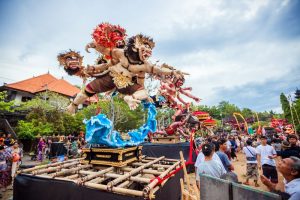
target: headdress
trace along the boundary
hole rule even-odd
[[[108,48],[115,48],[116,46],[116,42],[122,40],[126,41],[125,40],[126,34],[126,30],[118,25],[114,25],[107,23],[101,23],[95,28],[93,34],[92,32],[92,37],[97,45],[102,46]]]

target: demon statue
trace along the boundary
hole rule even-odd
[[[92,35],[94,40],[93,42],[87,45],[86,49],[93,48],[104,56],[104,61],[98,63],[92,66],[88,66],[85,68],[80,66],[80,62],[59,62],[64,66],[65,70],[70,70],[75,69],[79,71],[73,74],[90,77],[94,77],[96,78],[86,85],[85,89],[78,93],[75,99],[67,108],[70,113],[74,113],[77,106],[85,101],[89,97],[97,93],[101,93],[114,90],[124,95],[124,99],[131,109],[135,109],[142,100],[150,100],[150,99],[144,87],[144,81],[146,73],[152,74],[169,75],[173,76],[179,79],[183,77],[183,73],[177,70],[168,68],[165,64],[158,66],[151,64],[148,60],[151,55],[155,44],[152,39],[146,36],[139,34],[130,38],[125,43],[125,30],[119,26],[116,26],[105,23],[98,26],[97,27]],[[64,57],[66,55],[61,54],[57,58]],[[76,67],[75,63],[78,64]]]
[[[189,92],[187,92],[193,90],[191,89],[193,88],[189,87],[184,88],[182,87],[185,81],[184,77],[176,78],[178,77],[168,77],[170,78],[162,79],[161,80],[161,85],[159,91],[160,94],[166,99],[166,103],[172,108],[176,108],[176,107],[181,104],[178,104],[178,101],[185,105],[186,106],[188,106],[189,103],[185,102],[180,95],[182,94],[198,102],[201,100],[199,98],[194,96]]]

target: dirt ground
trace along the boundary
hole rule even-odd
[[[232,162],[234,166],[234,171],[238,176],[238,181],[242,183],[246,181],[246,159],[244,154],[238,151],[237,156],[238,157],[237,161],[232,161]],[[250,187],[252,187],[256,189],[264,191],[268,191],[267,187],[262,184],[260,180],[258,182],[260,186],[258,187],[254,187],[254,183],[252,179],[250,179]],[[284,187],[283,181],[283,177],[279,172],[278,174],[279,178],[279,182],[276,188],[282,191],[283,191]],[[195,181],[195,174],[193,173],[191,174],[189,174],[191,181]],[[259,174],[262,174],[262,172],[263,171],[259,170]],[[277,162],[278,158],[277,160],[276,158],[276,164]]]
[[[246,161],[245,156],[243,153],[239,152],[237,155],[238,157],[238,161],[233,161],[233,163],[235,170],[234,170],[238,175],[239,181],[241,182],[245,182],[246,178]],[[250,186],[257,189],[265,191],[268,191],[267,187],[262,184],[260,180],[259,179],[259,183],[260,187],[254,187],[254,183],[253,180],[250,179]],[[279,182],[277,185],[277,189],[283,190],[284,188],[283,179],[284,179],[282,175],[279,172],[278,174]],[[260,176],[262,173],[262,172],[260,169],[259,172]],[[279,158],[277,158],[276,161],[277,164]]]

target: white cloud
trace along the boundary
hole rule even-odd
[[[274,37],[275,33],[282,31],[280,26],[272,27],[283,12],[289,5],[289,1],[258,0],[252,1],[202,1],[197,0],[183,1],[157,1],[149,2],[145,5],[144,1],[101,2],[97,1],[79,1],[75,4],[70,1],[47,1],[37,5],[35,1],[25,1],[17,5],[10,6],[17,12],[7,10],[6,21],[0,21],[4,31],[0,36],[0,58],[1,82],[8,82],[17,81],[47,72],[48,70],[58,78],[62,76],[73,83],[80,85],[81,79],[68,77],[58,65],[56,58],[57,53],[68,48],[79,50],[85,56],[84,64],[92,64],[97,57],[96,53],[86,54],[83,47],[91,40],[92,29],[100,22],[107,21],[120,24],[127,29],[129,36],[141,32],[153,37],[157,44],[152,61],[159,60],[173,65],[184,71],[190,72],[191,76],[186,79],[186,84],[193,87],[193,93],[203,99],[202,103],[212,105],[224,99],[219,90],[233,90],[239,87],[247,87],[254,84],[262,87],[271,80],[278,80],[275,85],[281,85],[280,80],[292,75],[296,87],[300,82],[294,76],[299,70],[300,39],[296,38],[284,39]],[[257,97],[259,93],[256,88],[243,94],[249,98]]]

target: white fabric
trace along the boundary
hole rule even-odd
[[[205,161],[201,163],[200,164],[197,168],[197,174],[206,174],[214,177],[219,178],[224,174],[226,174],[226,170],[223,170],[224,168],[222,164],[215,160],[211,160],[209,161]]]
[[[256,157],[257,153],[256,149],[251,146],[245,146],[247,147],[243,147],[243,152],[245,153],[246,157]],[[248,161],[247,159],[247,163],[257,163],[257,160],[253,161]]]
[[[257,154],[261,155],[261,165],[267,164],[273,166],[277,167],[276,166],[276,164],[274,159],[271,159],[267,156],[271,156],[276,155],[276,151],[275,150],[272,146],[268,145],[264,146],[260,145],[256,148]]]
[[[200,164],[204,162],[205,158],[204,154],[201,152],[200,152],[197,157],[196,161],[194,165],[196,168],[196,180],[199,181],[200,177],[199,178],[198,168],[200,165]],[[220,163],[222,167],[222,170],[226,172],[226,171],[222,163],[222,162],[219,157],[215,152],[212,157],[212,160],[216,160],[215,161]]]
[[[201,162],[204,162],[205,158],[204,154],[203,154],[201,151],[198,155],[195,163],[194,166],[197,167],[199,166]],[[222,163],[219,157],[215,152],[212,157],[212,159],[217,161],[218,162],[222,164]]]
[[[290,200],[299,200],[300,198],[300,178],[296,178],[298,179],[295,179],[291,181],[290,182],[285,184],[285,192],[289,194],[290,195],[291,195],[289,199]]]
[[[228,139],[226,143],[227,147],[227,151],[231,151],[231,146],[232,146],[230,141]]]

